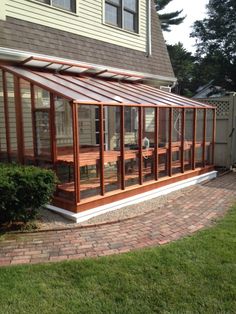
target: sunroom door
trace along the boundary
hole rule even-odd
[[[104,107],[104,118],[103,122],[104,124],[104,150],[108,150],[108,108],[106,107]],[[99,138],[100,129],[99,124],[99,108],[96,108],[95,111],[95,128],[96,140],[96,144],[98,144],[100,143]]]
[[[50,124],[50,110],[48,109],[36,109],[34,115],[35,113],[35,125],[36,131],[35,129],[36,139],[36,157],[43,159],[50,160],[51,160],[51,145]]]

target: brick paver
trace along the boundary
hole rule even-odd
[[[31,263],[38,263],[99,256],[128,252],[132,250],[150,246],[158,246],[191,234],[211,224],[216,218],[221,217],[236,200],[236,173],[230,173],[212,181],[202,185],[197,185],[188,192],[167,203],[164,207],[157,211],[154,210],[148,213],[138,217],[110,224],[106,224],[86,227],[78,227],[71,229],[20,234],[7,234],[0,241],[0,265],[7,265]]]

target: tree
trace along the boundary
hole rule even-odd
[[[207,7],[207,17],[200,21],[200,19],[194,23],[194,29],[190,37],[197,37],[197,55],[199,68],[197,78],[201,77],[208,81],[214,79],[215,83],[219,84],[227,89],[236,90],[236,22],[236,0],[209,0]]]
[[[171,61],[175,75],[176,76],[178,81],[176,86],[174,90],[175,93],[187,96],[192,96],[192,82],[194,69],[195,63],[194,65],[195,59],[190,52],[189,52],[184,48],[183,44],[179,42],[178,44],[173,45],[169,45],[167,46]]]
[[[158,13],[161,24],[161,27],[163,31],[170,31],[170,26],[174,25],[178,25],[182,23],[184,20],[186,16],[182,17],[180,17],[180,15],[183,11],[183,10],[171,12],[169,13],[164,13],[162,14],[158,12],[162,11],[172,0],[154,0],[156,8],[156,10]]]

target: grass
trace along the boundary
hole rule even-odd
[[[165,246],[133,252],[128,254],[95,259],[29,266],[21,266],[0,268],[0,312],[5,314],[12,313],[51,313],[130,313],[236,313],[236,207],[227,214],[225,218],[212,228],[200,232],[195,235]]]

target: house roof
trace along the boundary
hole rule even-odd
[[[80,104],[90,104],[97,105],[101,104],[108,105],[117,105],[121,104],[126,105],[135,105],[167,107],[188,108],[213,108],[212,106],[170,93],[158,89],[141,83],[134,83],[114,80],[110,80],[93,76],[84,75],[63,74],[59,72],[43,71],[27,68],[23,66],[11,66],[6,65],[0,67],[4,70],[12,73],[17,76],[35,84],[55,94],[65,98],[69,101]]]
[[[196,93],[193,97],[193,98],[200,99],[209,98],[222,97],[226,95],[226,91],[223,87],[214,85],[214,80],[211,80],[211,81],[206,84],[207,85],[201,86],[197,89]]]
[[[152,54],[148,56],[146,51],[138,50],[134,48],[129,48],[121,46],[117,40],[116,44],[72,33],[73,27],[68,27],[68,32],[52,27],[41,25],[41,19],[34,19],[34,22],[25,21],[25,18],[19,15],[18,18],[7,16],[5,21],[0,21],[0,46],[2,47],[15,49],[31,53],[32,56],[35,53],[73,60],[106,66],[153,75],[160,76],[160,81],[166,81],[169,85],[176,80],[172,67],[161,28],[160,22],[156,12],[154,3],[152,0],[151,25],[151,38]],[[136,33],[132,36],[139,38]],[[147,19],[143,16],[139,18]]]

